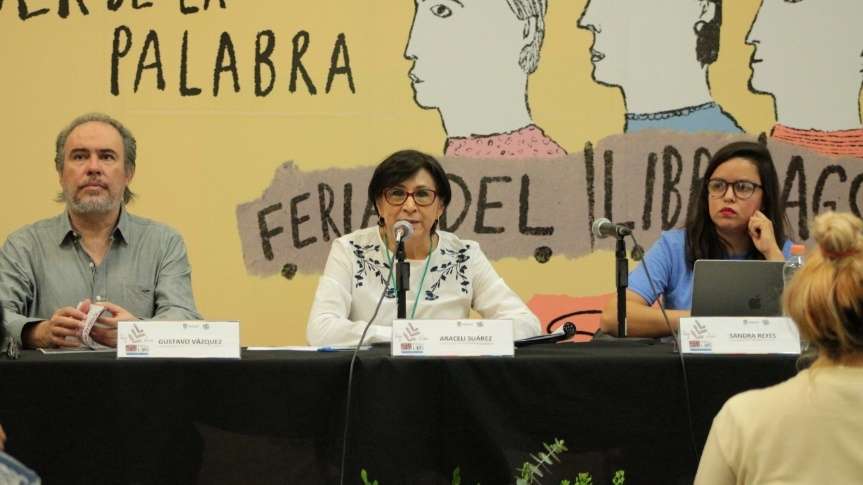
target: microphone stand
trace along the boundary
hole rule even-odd
[[[406,293],[410,288],[410,264],[405,261],[405,251],[404,242],[401,237],[397,242],[396,257],[396,280],[397,302],[397,319],[406,319]]]
[[[617,302],[618,337],[622,338],[626,336],[627,329],[626,324],[626,290],[628,286],[628,263],[625,244],[624,237],[618,234],[616,237],[616,262],[615,266],[616,276]]]

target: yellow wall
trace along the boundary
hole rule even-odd
[[[244,345],[298,344],[305,341],[305,321],[318,277],[300,275],[290,282],[278,276],[263,279],[249,276],[244,268],[234,210],[238,204],[258,198],[281,162],[294,159],[303,170],[373,164],[397,148],[412,147],[441,154],[444,134],[436,111],[423,111],[414,104],[407,74],[411,64],[402,57],[415,6],[408,0],[229,1],[226,11],[211,5],[210,11],[182,16],[176,1],[155,0],[152,8],[134,12],[128,0],[119,12],[107,12],[104,1],[87,1],[91,15],[82,17],[74,1],[69,19],[57,17],[57,1],[29,0],[30,9],[49,7],[50,13],[22,22],[17,15],[17,1],[6,0],[0,12],[0,143],[5,184],[0,192],[0,238],[24,224],[55,214],[63,208],[52,200],[58,188],[52,162],[54,137],[66,122],[86,111],[104,111],[122,120],[135,132],[140,146],[138,170],[132,188],[141,195],[130,211],[172,225],[184,234],[193,268],[193,285],[199,308],[208,319],[240,319]],[[530,78],[530,101],[535,120],[563,146],[575,151],[585,143],[621,132],[623,107],[620,91],[596,85],[590,76],[590,33],[575,27],[585,0],[552,0],[547,20],[547,35],[539,71]],[[758,0],[726,0],[720,59],[710,70],[714,97],[750,132],[767,131],[773,122],[771,97],[752,95],[747,89],[749,48],[742,42],[758,7]],[[503,260],[495,265],[502,275],[525,298],[537,293],[595,294],[612,290],[610,253],[601,252],[573,261],[538,266],[534,261]],[[269,97],[255,97],[252,84],[255,34],[267,28],[276,33],[277,86]],[[145,72],[139,93],[132,93],[132,80],[146,32],[152,28],[159,34],[167,84],[165,92],[156,90],[153,71]],[[224,30],[231,34],[239,61],[241,93],[233,93],[229,75],[224,75],[219,98],[212,97],[212,75],[219,34]],[[301,84],[297,93],[289,93],[291,38],[300,29],[310,32],[311,44],[304,60],[320,93],[311,97]],[[358,93],[350,95],[343,75],[336,78],[332,94],[323,93],[333,42],[340,31],[346,34]],[[112,37],[115,27],[122,24],[134,31],[134,46],[120,65],[120,96],[111,96],[109,79]],[[180,47],[184,29],[189,31],[189,79],[204,90],[201,96],[183,99],[178,93]],[[188,0],[188,5],[201,5],[204,0]],[[572,277],[594,273],[599,277]]]

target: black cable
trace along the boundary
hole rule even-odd
[[[395,264],[390,264],[390,268],[386,280],[383,291],[379,299],[373,314],[363,331],[351,358],[349,369],[346,398],[343,440],[340,470],[340,477],[339,484],[344,485],[346,456],[348,443],[352,388],[352,382],[355,364],[358,354],[368,330],[377,316],[388,289]]]
[[[573,337],[577,335],[585,335],[594,336],[593,332],[579,331],[574,323],[567,321],[557,332],[553,333],[550,332],[546,334],[515,340],[514,344],[517,349],[531,345],[540,344],[557,343]]]
[[[589,314],[600,314],[603,312],[600,310],[590,309],[592,310],[582,310],[573,312],[558,316],[549,322],[546,327],[546,333],[552,333],[552,326],[560,321],[570,317],[575,316]],[[594,333],[586,332],[579,331],[581,335],[587,334],[594,335]]]
[[[633,242],[632,256],[634,260],[642,262],[648,281],[654,294],[657,295],[657,302],[666,325],[673,338],[674,347],[674,351],[679,353],[677,334],[672,327],[666,313],[666,309],[662,300],[659,296],[657,290],[646,263],[643,259],[644,252],[633,234],[629,234]]]
[[[689,434],[696,470],[700,457],[695,438],[693,417],[692,412],[691,398],[684,356],[679,347],[678,336],[670,324],[662,298],[657,298],[664,321],[673,338],[673,349],[678,355],[682,372],[686,410],[689,427]],[[640,259],[644,269],[653,294],[659,296],[645,260],[643,258],[643,250],[638,243],[634,235],[630,233],[633,243],[633,259]],[[636,258],[636,249],[640,250],[637,254],[641,257]]]

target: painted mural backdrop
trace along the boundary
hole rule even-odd
[[[332,239],[377,221],[365,195],[372,167],[392,151],[410,146],[441,156],[450,174],[455,196],[441,226],[480,243],[503,276],[527,300],[577,307],[613,290],[611,246],[590,236],[590,223],[600,216],[631,225],[643,246],[654,242],[660,231],[682,225],[710,155],[730,139],[759,139],[773,150],[795,241],[808,241],[811,218],[825,210],[850,210],[859,215],[863,204],[863,129],[860,94],[863,83],[863,3],[858,0],[557,0],[369,0],[271,1],[191,0],[0,0],[0,96],[6,113],[0,133],[10,185],[0,195],[5,208],[0,235],[63,209],[50,201],[56,188],[51,141],[65,122],[83,111],[103,110],[125,121],[138,137],[141,154],[134,189],[142,196],[129,210],[173,225],[187,238],[198,305],[206,317],[241,319],[245,344],[303,343],[306,314]]]

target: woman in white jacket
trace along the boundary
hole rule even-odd
[[[539,320],[497,274],[476,242],[460,239],[454,234],[437,230],[438,220],[451,200],[451,188],[445,172],[436,159],[419,151],[405,150],[392,154],[375,169],[368,190],[369,200],[373,202],[379,217],[378,225],[353,232],[334,241],[316,292],[307,327],[307,338],[311,345],[355,345],[374,311],[381,294],[385,294],[380,310],[365,339],[367,343],[391,341],[391,326],[396,314],[395,272],[390,276],[396,246],[394,228],[397,221],[407,221],[413,228],[413,235],[405,241],[406,260],[410,263],[410,288],[406,297],[406,317],[418,319],[461,319],[469,317],[472,308],[484,318],[513,320],[515,339],[540,334]]]

